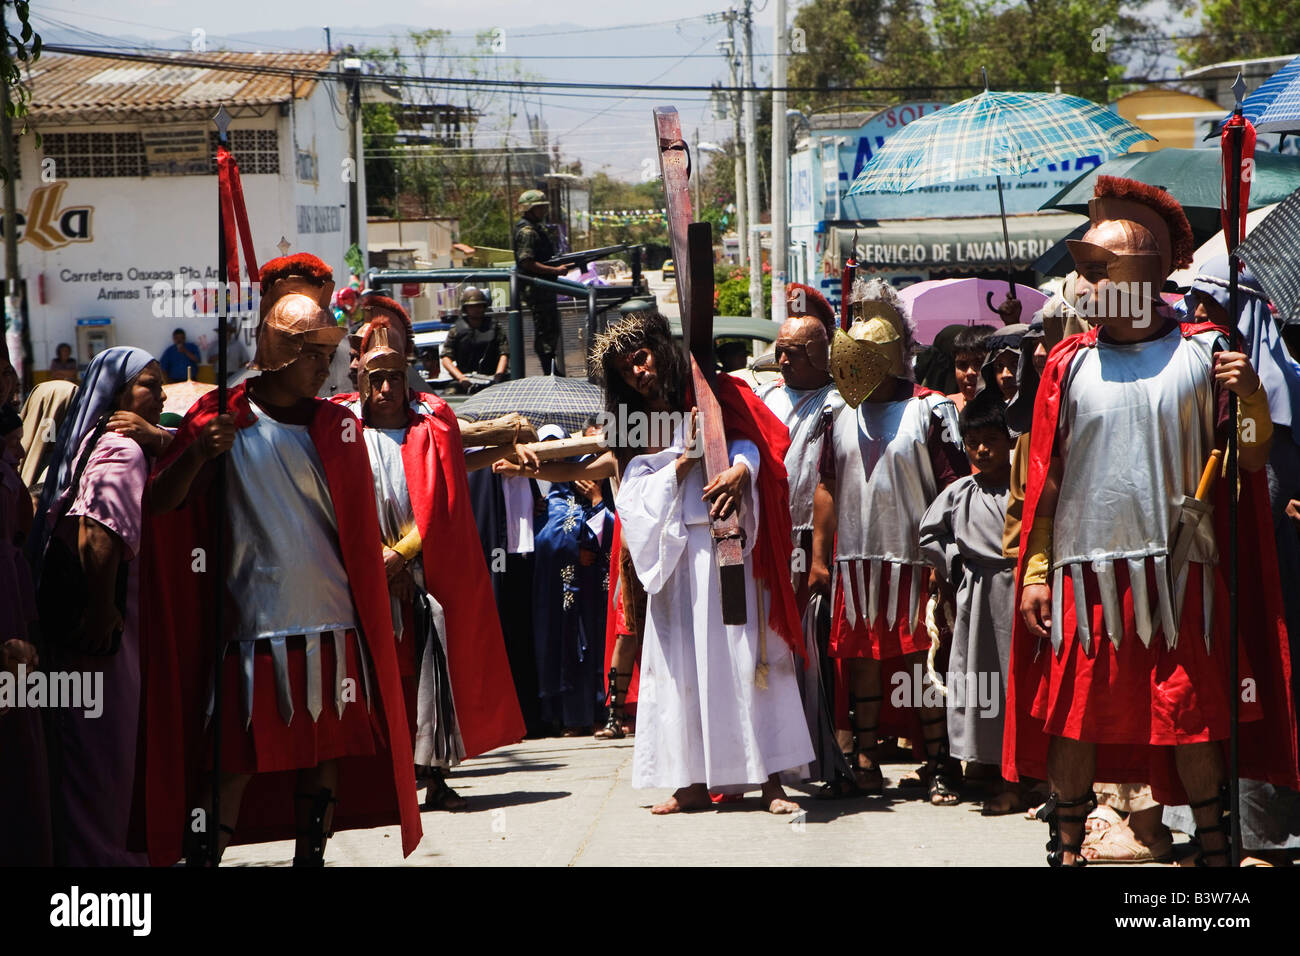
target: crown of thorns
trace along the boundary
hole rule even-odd
[[[604,332],[598,334],[593,341],[590,363],[592,373],[602,379],[606,361],[614,356],[625,355],[643,346],[647,340],[646,331],[650,316],[634,313],[610,324]]]

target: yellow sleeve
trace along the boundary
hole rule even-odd
[[[1052,547],[1053,519],[1049,517],[1035,517],[1026,544],[1026,552],[1024,564],[1023,581],[1024,585],[1047,584],[1052,558]]]
[[[1269,444],[1273,433],[1273,425],[1266,392],[1262,385],[1250,396],[1238,399],[1238,435],[1240,443],[1245,446],[1255,447]]]
[[[393,546],[393,550],[400,554],[408,563],[421,554],[422,540],[418,530],[414,528]]]

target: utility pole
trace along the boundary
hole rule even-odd
[[[0,152],[6,173],[3,189],[4,210],[5,280],[3,308],[5,319],[0,321],[0,330],[6,335],[3,344],[19,375],[20,384],[28,379],[26,333],[23,319],[17,245],[17,210],[15,181],[17,177],[17,159],[13,144],[12,119],[9,114],[10,92],[6,73],[0,69]],[[0,3],[0,36],[7,36],[7,26],[4,21],[4,6]],[[9,52],[7,46],[0,54],[4,61],[4,66],[8,66]]]
[[[744,136],[746,144],[746,175],[748,214],[748,222],[751,238],[749,258],[751,314],[752,318],[763,318],[765,314],[762,298],[761,239],[757,229],[761,216],[758,182],[756,116],[757,105],[754,89],[754,75],[752,49],[752,0],[745,0],[741,16],[743,23],[744,117]]]
[[[732,158],[735,188],[736,228],[738,240],[738,263],[744,267],[749,260],[750,237],[748,233],[747,191],[745,169],[746,146],[742,134],[742,121],[743,107],[742,96],[738,91],[740,75],[740,62],[735,41],[735,10],[726,13],[728,39],[718,44],[727,59],[732,90],[730,95],[731,115],[733,126],[733,149]]]
[[[359,58],[349,57],[343,61],[343,68],[347,83],[349,132],[349,152],[351,163],[349,186],[349,223],[350,245],[360,248],[360,215],[359,180],[361,173],[357,145],[360,116],[360,82],[361,62]],[[363,258],[365,251],[361,250]]]
[[[787,280],[788,250],[789,246],[787,202],[788,173],[787,100],[786,87],[788,43],[786,28],[786,0],[775,0],[774,63],[772,83],[772,187],[771,195],[772,243],[771,252],[772,274],[772,320],[782,323],[786,317],[785,285]]]

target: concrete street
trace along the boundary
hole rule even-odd
[[[450,782],[470,803],[468,812],[423,812],[424,840],[404,864],[419,866],[707,866],[712,865],[1043,866],[1047,826],[1016,815],[984,819],[973,801],[940,809],[891,787],[884,798],[824,802],[790,788],[789,793],[806,811],[801,817],[777,817],[760,811],[756,793],[739,804],[723,805],[718,811],[653,817],[647,807],[667,797],[668,791],[638,791],[630,788],[633,739],[604,743],[587,737],[528,740],[467,762],[450,776]],[[328,844],[327,865],[401,865],[396,827],[340,833]],[[293,856],[291,842],[231,848],[224,865],[287,865]],[[885,764],[886,782],[891,785],[914,764]]]

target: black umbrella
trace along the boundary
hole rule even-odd
[[[1235,252],[1247,264],[1277,310],[1278,325],[1300,324],[1300,245],[1296,242],[1300,233],[1300,190],[1297,190],[1253,229],[1249,236],[1238,244]]]
[[[515,413],[522,415],[536,428],[555,423],[570,433],[581,429],[588,418],[604,410],[604,394],[602,389],[583,379],[549,375],[542,375],[509,381],[489,387],[465,400],[455,410],[457,417],[469,421],[489,419]]]

